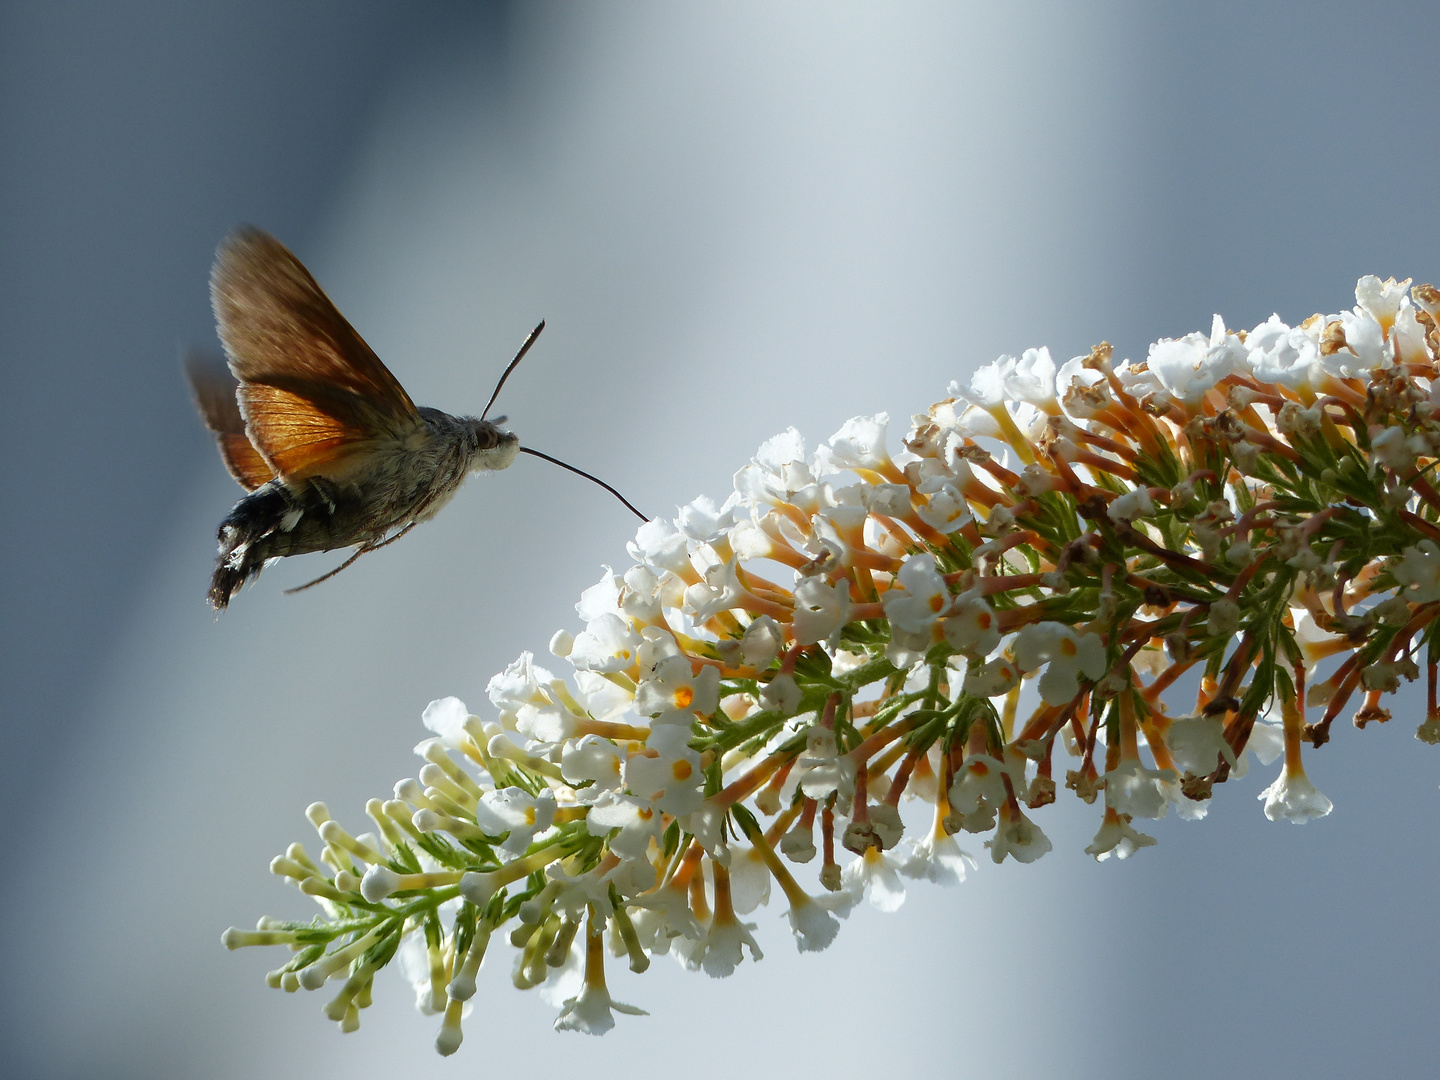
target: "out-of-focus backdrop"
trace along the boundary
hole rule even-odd
[[[1099,814],[1068,799],[1038,817],[1057,849],[1034,867],[984,864],[957,890],[917,886],[898,915],[857,910],[827,953],[798,956],[774,915],[761,919],[766,958],[721,984],[663,961],[642,977],[612,972],[613,993],[650,1009],[600,1040],[551,1033],[552,1007],[514,989],[493,957],[459,1057],[442,1062],[399,977],[384,981],[359,1033],[342,1037],[320,1015],[323,994],[288,997],[261,982],[280,954],[223,952],[219,931],[262,914],[307,915],[308,903],[265,871],[270,856],[312,833],[301,812],[315,798],[360,829],[364,801],[415,770],[420,711],[431,698],[455,693],[483,712],[486,680],[525,648],[539,652],[605,563],[621,565],[634,520],[600,491],[531,459],[470,483],[437,520],[310,593],[280,595],[336,560],[277,566],[217,621],[203,603],[216,523],[237,495],[188,401],[176,360],[183,344],[213,342],[206,279],[215,243],[237,222],[263,225],[292,246],[420,403],[474,412],[525,332],[543,315],[551,325],[500,403],[526,442],[601,474],[654,515],[705,492],[720,497],[759,441],[793,423],[815,444],[855,413],[888,410],[898,425],[995,354],[1046,343],[1061,360],[1106,337],[1126,356],[1223,315],[1232,327],[1348,307],[1359,274],[1437,279],[1434,6],[1427,4],[464,4],[152,2],[0,7],[0,427],[5,485],[0,589],[5,886],[0,891],[0,1074],[35,1078],[498,1075],[568,1068],[592,1077],[874,1074],[1124,1077],[1433,1075],[1439,754],[1411,738],[1418,715],[1338,737],[1309,761],[1336,812],[1303,828],[1266,822],[1256,800],[1266,769],[1219,789],[1208,821],[1153,823],[1160,846],[1102,866],[1081,853]]]

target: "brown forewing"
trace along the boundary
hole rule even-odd
[[[221,243],[211,278],[212,303],[233,374],[241,381],[239,400],[249,438],[277,473],[289,479],[326,471],[373,439],[401,435],[418,422],[418,414],[406,391],[329,300],[302,264],[277,240],[260,230],[242,227]]]
[[[245,434],[245,423],[236,398],[237,382],[218,358],[191,352],[185,358],[185,370],[197,406],[207,427],[215,435],[222,459],[231,475],[247,490],[254,490],[274,478],[273,472]]]

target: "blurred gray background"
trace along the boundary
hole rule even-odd
[[[539,652],[603,563],[621,565],[634,520],[600,491],[532,459],[471,482],[437,520],[318,590],[282,597],[334,559],[276,567],[217,621],[203,603],[216,523],[237,495],[190,406],[176,362],[182,344],[213,341],[205,282],[215,244],[237,222],[261,224],[293,248],[420,403],[475,412],[524,333],[543,315],[551,326],[500,402],[525,441],[603,475],[652,514],[727,486],[761,440],[793,423],[815,444],[853,414],[884,409],[903,421],[997,353],[1046,343],[1061,360],[1107,337],[1123,356],[1224,315],[1231,327],[1346,308],[1360,273],[1436,280],[1437,74],[1429,4],[737,4],[155,3],[0,6],[0,430],[6,474],[0,651],[8,885],[0,896],[0,1071],[7,1077],[454,1076],[547,1067],[610,1076],[933,1072],[971,1076],[1433,1076],[1439,755],[1412,739],[1422,697],[1408,694],[1388,727],[1343,731],[1309,766],[1336,813],[1302,829],[1266,821],[1255,798],[1271,769],[1220,788],[1207,822],[1154,822],[1161,846],[1099,866],[1082,853],[1099,815],[1066,799],[1039,817],[1057,851],[1032,867],[984,865],[957,891],[917,886],[896,916],[859,909],[827,953],[798,957],[774,913],[760,921],[766,959],[720,984],[662,961],[642,978],[612,970],[612,992],[651,1011],[598,1040],[551,1033],[552,1007],[510,988],[505,964],[489,963],[461,1053],[443,1061],[399,977],[382,984],[358,1034],[342,1037],[319,1015],[324,994],[289,998],[261,982],[279,954],[223,952],[220,929],[311,909],[265,867],[291,839],[314,840],[301,811],[314,798],[359,830],[364,800],[414,772],[421,709],[452,692],[481,708],[486,680],[525,647]]]

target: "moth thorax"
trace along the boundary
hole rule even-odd
[[[466,417],[462,420],[472,441],[469,471],[488,471],[501,470],[510,466],[518,455],[520,447],[519,437],[512,432],[507,431],[490,422]]]

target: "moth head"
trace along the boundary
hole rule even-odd
[[[496,422],[465,418],[464,422],[470,442],[470,458],[469,471],[493,471],[505,469],[511,465],[520,451],[520,441],[517,435],[498,426]]]

